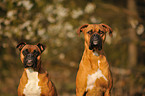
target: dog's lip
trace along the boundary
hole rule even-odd
[[[27,62],[27,66],[32,66],[33,64],[32,60],[28,60]]]
[[[96,45],[98,44],[98,41],[93,41],[93,44]]]
[[[32,66],[34,64],[32,63],[27,63],[27,66]]]

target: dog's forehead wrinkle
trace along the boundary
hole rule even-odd
[[[85,30],[87,31],[86,32],[92,31],[93,33],[99,31],[93,28],[89,28]]]
[[[28,49],[28,52],[32,53],[34,50],[39,51],[38,47],[35,45],[27,45],[22,49],[24,50]]]

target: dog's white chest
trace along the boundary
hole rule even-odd
[[[41,92],[41,90],[40,86],[38,86],[39,79],[38,78],[38,72],[36,72],[32,69],[28,68],[26,71],[28,79],[28,81],[24,89],[23,94],[25,94],[25,96],[40,96]]]
[[[98,79],[102,77],[107,81],[108,81],[106,77],[102,74],[102,72],[98,67],[98,69],[95,73],[90,75],[89,73],[87,79],[87,83],[86,92],[89,88],[91,90],[94,86],[94,84],[97,78]],[[99,63],[100,65],[100,61],[98,61],[98,64],[100,67]]]

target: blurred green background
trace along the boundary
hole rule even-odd
[[[17,89],[19,82],[21,76],[23,71],[23,65],[20,60],[19,53],[20,53],[16,46],[20,41],[26,42],[29,44],[33,44],[42,43],[46,45],[46,49],[42,55],[42,64],[49,73],[53,82],[55,83],[59,96],[75,96],[75,81],[76,75],[81,57],[83,53],[84,47],[84,41],[83,34],[79,37],[76,32],[79,27],[84,24],[91,23],[104,23],[109,25],[114,30],[112,39],[107,35],[104,49],[109,63],[110,64],[113,77],[113,83],[112,96],[145,96],[145,32],[144,28],[145,22],[145,0],[0,0],[0,96],[17,96]]]

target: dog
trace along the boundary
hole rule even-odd
[[[82,31],[84,34],[85,42],[85,47],[84,51],[79,67],[76,78],[76,96],[110,96],[110,92],[112,87],[112,78],[108,62],[107,63],[106,57],[103,50],[103,45],[105,41],[107,31],[111,37],[112,35],[112,30],[108,25],[104,24],[85,24],[80,27],[77,32],[79,36]]]
[[[45,46],[43,44],[39,43],[36,45],[31,45],[24,43],[26,42],[20,42],[22,43],[18,44],[16,48],[18,48],[19,49],[21,53],[20,54],[21,60],[24,65],[24,71],[20,80],[20,82],[18,88],[18,96],[57,96],[56,88],[55,87],[53,83],[50,79],[50,77],[48,73],[42,68],[41,63],[41,58],[40,56],[45,49]]]

